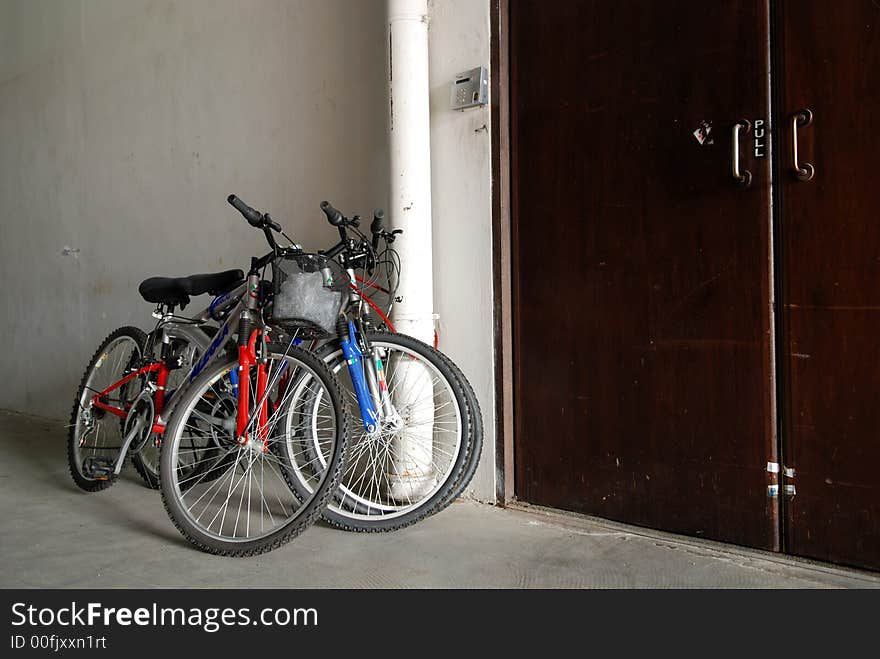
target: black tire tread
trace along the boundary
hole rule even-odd
[[[117,479],[116,474],[105,480],[97,480],[85,479],[80,475],[78,466],[75,461],[76,428],[77,420],[80,410],[80,401],[88,379],[97,360],[109,343],[123,336],[127,336],[137,341],[142,355],[144,350],[146,335],[141,329],[131,326],[122,326],[110,333],[99,345],[88,364],[80,381],[70,418],[67,447],[68,467],[74,483],[83,490],[89,492],[96,492],[104,490],[114,484]]]
[[[470,418],[470,431],[468,449],[468,455],[465,461],[465,466],[457,482],[449,494],[450,499],[454,500],[460,496],[471,482],[480,463],[484,437],[484,430],[482,413],[480,404],[470,383],[455,363],[449,360],[450,364],[459,378],[465,391],[466,400],[469,407],[468,411]]]
[[[131,462],[137,472],[140,476],[145,486],[150,489],[154,490],[158,490],[160,486],[159,478],[154,475],[144,462],[140,454],[139,453],[131,456]],[[152,442],[152,439],[147,440]]]

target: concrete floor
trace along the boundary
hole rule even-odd
[[[167,518],[157,492],[145,489],[132,471],[106,492],[88,495],[75,488],[67,472],[65,449],[66,429],[60,422],[0,412],[0,587],[317,587],[390,588],[433,587],[658,588],[677,587],[799,588],[880,587],[880,576],[712,543],[544,511],[501,509],[469,502],[456,503],[441,514],[395,534],[351,534],[317,525],[283,548],[254,559],[232,559],[209,556],[189,547]]]

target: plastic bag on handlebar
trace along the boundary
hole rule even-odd
[[[336,322],[343,305],[348,287],[347,276],[336,263],[319,254],[305,253],[291,253],[273,260],[273,298],[271,314],[271,322],[288,332],[297,334],[302,337],[326,337],[335,335]]]

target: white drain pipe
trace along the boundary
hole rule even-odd
[[[390,107],[389,128],[390,163],[390,219],[392,227],[404,230],[394,245],[401,259],[401,281],[397,292],[400,299],[393,307],[393,319],[397,330],[432,345],[434,333],[431,192],[428,28],[427,0],[388,0],[389,48],[388,74]],[[390,496],[396,500],[404,502],[423,495],[434,485],[432,434],[433,400],[413,400],[417,391],[431,391],[431,375],[420,363],[405,360],[393,365],[398,374],[397,381],[407,383],[396,392],[394,401],[409,428],[394,437],[388,469]]]
[[[433,293],[430,138],[427,1],[423,0],[388,0],[389,35],[390,165],[390,219],[393,227],[403,229],[404,233],[395,244],[402,261],[401,284],[397,294],[402,300],[395,304],[393,316],[397,330],[433,345]]]

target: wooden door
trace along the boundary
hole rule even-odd
[[[781,90],[777,128],[780,136],[781,258],[784,310],[782,315],[783,447],[785,466],[795,471],[784,483],[795,488],[794,496],[785,498],[784,532],[787,550],[800,555],[880,569],[880,355],[880,133],[880,3],[870,0],[849,0],[832,4],[824,0],[787,0],[780,3],[778,80]],[[792,115],[800,109],[812,110],[812,124],[798,129],[800,160],[815,167],[813,179],[802,182],[791,170]]]
[[[768,486],[777,483],[766,463],[776,461],[772,396],[769,158],[753,148],[754,129],[742,139],[742,161],[753,177],[750,187],[738,187],[731,174],[732,127],[739,119],[766,120],[768,111],[768,8],[766,0],[731,0],[721,3],[629,0],[570,2],[510,0],[511,138],[515,452],[516,492],[519,499],[643,525],[771,549],[778,548],[777,498],[768,496]]]

